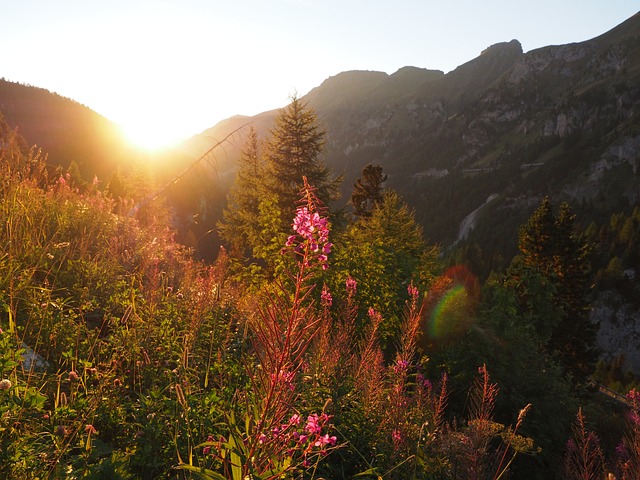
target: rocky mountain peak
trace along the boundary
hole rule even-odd
[[[503,42],[497,43],[488,47],[480,53],[483,56],[489,55],[502,56],[519,55],[523,54],[523,50],[521,45],[519,41],[514,39],[509,42]]]

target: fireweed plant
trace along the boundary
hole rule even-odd
[[[269,479],[295,475],[317,467],[319,461],[337,446],[337,437],[332,434],[331,418],[326,412],[312,413],[304,417],[296,407],[300,399],[299,381],[305,365],[305,356],[321,326],[321,317],[315,311],[311,295],[314,287],[310,280],[316,269],[327,270],[330,250],[328,219],[320,215],[317,196],[305,177],[302,204],[297,209],[293,224],[294,235],[289,236],[281,254],[295,256],[294,269],[286,274],[293,287],[292,294],[284,281],[274,280],[274,288],[265,293],[263,304],[258,306],[258,315],[249,323],[253,336],[253,361],[245,364],[250,383],[250,391],[237,393],[245,416],[240,422],[235,411],[226,415],[227,435],[216,442],[209,438],[197,447],[221,461],[223,474],[191,464],[181,464],[177,468],[196,472],[205,478],[231,478],[235,480],[250,478]],[[325,290],[322,297],[325,304],[330,300]]]

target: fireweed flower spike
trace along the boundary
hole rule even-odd
[[[290,235],[285,243],[285,247],[293,247],[295,252],[306,258],[304,259],[309,265],[315,261],[324,270],[328,269],[328,259],[327,255],[331,252],[332,244],[328,241],[329,235],[329,226],[328,219],[321,216],[318,212],[314,211],[316,207],[311,200],[307,206],[298,207],[296,211],[296,215],[293,220],[292,227],[296,235]],[[288,248],[284,248],[282,253],[286,252]]]

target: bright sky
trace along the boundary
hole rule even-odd
[[[252,115],[286,105],[292,92],[303,95],[327,78],[347,70],[376,70],[391,73],[406,65],[449,71],[477,56],[486,46],[518,38],[525,52],[542,46],[587,40],[605,32],[632,16],[640,7],[638,0],[541,0],[524,2],[515,0],[225,0],[0,0],[0,78],[42,87],[78,101],[123,126],[134,141],[150,146],[166,145],[199,132],[234,114]]]

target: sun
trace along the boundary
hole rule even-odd
[[[128,141],[137,148],[150,152],[165,150],[174,147],[186,139],[190,135],[178,132],[166,125],[161,126],[153,122],[142,122],[134,124],[120,124]]]

